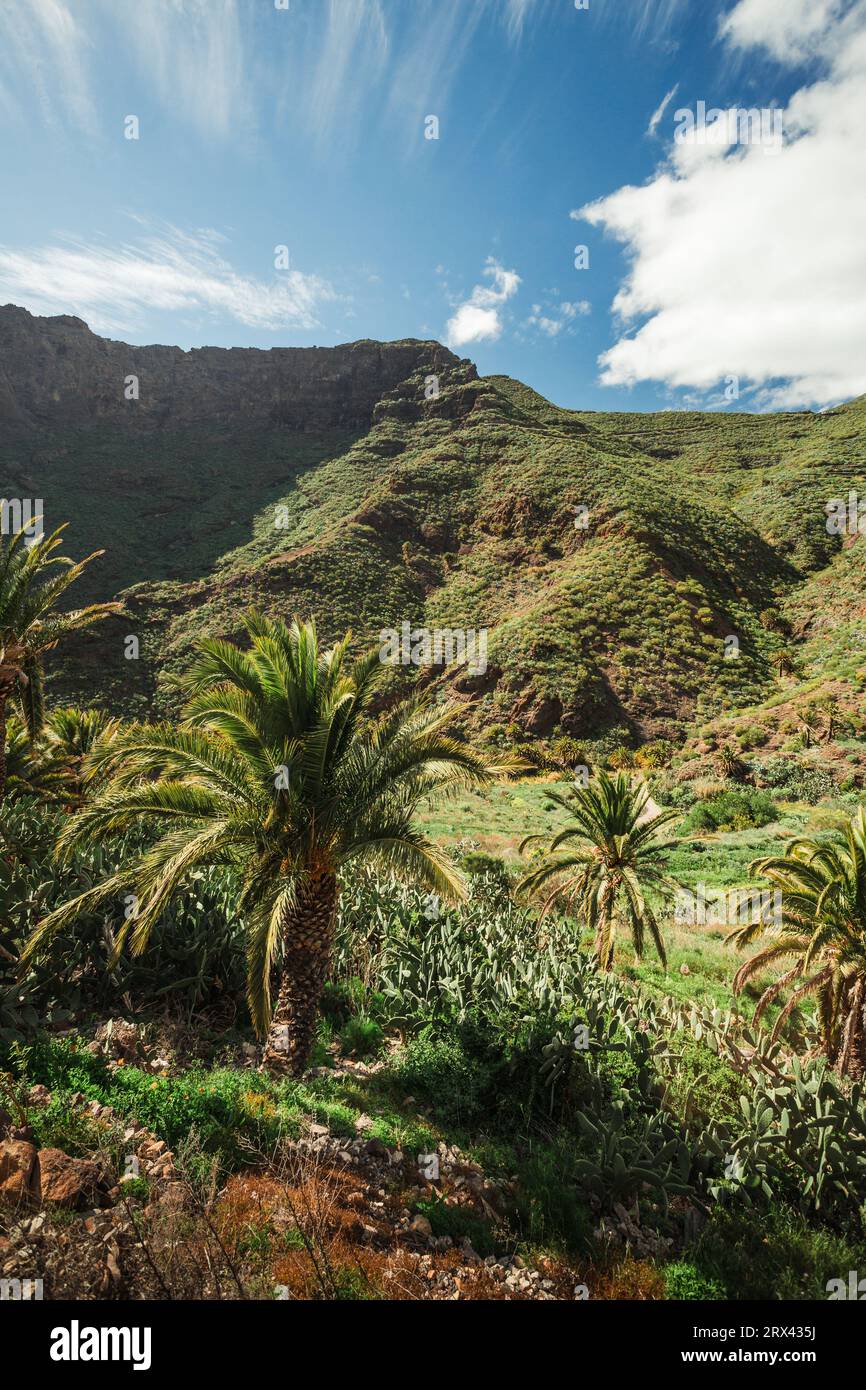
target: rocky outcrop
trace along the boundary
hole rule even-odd
[[[37,1154],[35,1146],[29,1142],[13,1139],[7,1139],[0,1142],[0,1201],[11,1203],[17,1205],[28,1202],[31,1196],[31,1182]]]
[[[187,351],[171,346],[136,347],[95,335],[81,319],[72,316],[36,317],[18,306],[0,306],[0,426],[67,426],[100,422],[121,426],[179,428],[222,424],[277,427],[305,431],[332,428],[367,428],[382,397],[415,373],[440,374],[461,366],[460,359],[435,341],[407,340],[388,344],[365,340],[329,348],[203,348]],[[129,377],[136,378],[138,398],[127,398]]]

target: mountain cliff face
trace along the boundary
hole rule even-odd
[[[351,628],[359,645],[377,640],[382,629],[483,630],[487,641],[486,669],[398,666],[393,681],[441,684],[465,703],[469,723],[506,725],[523,736],[596,736],[615,726],[637,737],[686,737],[693,724],[761,703],[776,691],[781,647],[801,649],[803,682],[833,678],[842,699],[862,703],[864,650],[845,634],[866,631],[860,534],[836,536],[827,531],[827,503],[856,489],[866,503],[866,400],[817,415],[613,414],[562,411],[509,377],[479,378],[473,365],[433,342],[357,343],[331,349],[250,350],[134,348],[99,338],[77,319],[39,319],[9,306],[0,312],[0,495],[42,498],[47,527],[68,520],[68,552],[106,551],[77,588],[76,602],[122,595],[125,615],[85,633],[57,664],[58,692],[144,714],[176,710],[175,675],[187,667],[193,642],[204,633],[239,636],[243,611],[254,605],[281,616],[315,614],[326,639]],[[140,399],[123,399],[127,376],[139,376]],[[139,636],[140,657],[125,660],[125,637]],[[832,631],[819,618],[834,594]]]
[[[382,396],[424,366],[433,374],[459,361],[437,342],[382,343],[363,341],[330,348],[239,349],[204,348],[188,351],[166,346],[135,347],[96,336],[81,319],[68,316],[37,318],[15,305],[0,307],[0,423],[36,427],[67,426],[95,422],[129,428],[210,426],[215,422],[305,430],[363,427],[371,422],[373,409]],[[137,380],[137,399],[126,385],[131,376]]]

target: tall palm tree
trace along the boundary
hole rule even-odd
[[[9,537],[0,534],[0,804],[6,791],[6,724],[9,702],[15,700],[32,741],[40,733],[44,720],[42,662],[43,654],[69,633],[80,629],[120,609],[118,604],[103,603],[61,613],[54,608],[58,600],[92,560],[105,553],[98,550],[80,562],[56,553],[64,526],[28,545],[29,534],[26,526]]]
[[[320,650],[313,622],[287,626],[254,613],[246,620],[252,647],[244,652],[228,641],[206,640],[186,684],[190,698],[182,726],[132,726],[98,749],[91,762],[105,777],[96,796],[69,823],[59,841],[60,855],[137,823],[153,823],[166,831],[137,862],[49,915],[38,926],[25,951],[27,959],[61,927],[81,913],[116,898],[132,884],[139,908],[117,935],[118,954],[128,936],[134,953],[143,951],[155,923],[190,871],[208,865],[233,865],[240,877],[239,909],[247,924],[248,1001],[258,1035],[267,1037],[265,1065],[297,1074],[303,1070],[314,1037],[319,1001],[330,960],[341,873],[354,862],[374,860],[411,876],[452,901],[463,897],[463,882],[444,853],[415,827],[414,815],[421,800],[443,789],[489,782],[491,774],[468,747],[448,735],[455,708],[429,706],[420,696],[374,718],[369,703],[382,668],[377,649],[351,664],[347,656],[349,635],[325,652]],[[282,971],[276,1007],[272,1009],[272,976]]]
[[[664,897],[670,896],[677,885],[664,873],[663,853],[670,844],[659,839],[659,831],[678,815],[675,810],[662,810],[653,815],[646,783],[633,783],[627,774],[619,773],[614,779],[602,771],[586,789],[577,790],[566,796],[550,790],[547,795],[570,815],[572,824],[552,838],[542,863],[524,877],[517,889],[524,894],[550,888],[542,904],[542,916],[559,902],[579,910],[594,933],[596,954],[602,970],[609,971],[613,966],[617,926],[623,919],[630,929],[636,957],[641,958],[647,929],[666,968],[666,956],[659,926],[644,893],[651,888]],[[545,836],[533,835],[523,841],[519,849],[545,842]]]
[[[844,831],[825,841],[802,839],[790,843],[784,856],[759,859],[751,867],[751,872],[761,874],[781,891],[781,919],[771,925],[761,921],[739,928],[728,937],[741,949],[768,933],[772,940],[741,966],[734,979],[734,992],[740,992],[748,981],[765,967],[786,961],[794,963],[763,991],[755,1010],[756,1023],[770,1005],[791,985],[791,992],[774,1025],[772,1037],[777,1039],[788,1017],[806,996],[817,998],[824,1053],[841,1075],[860,1075],[866,1067],[866,810],[862,806]]]

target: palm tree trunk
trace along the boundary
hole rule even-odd
[[[9,682],[3,679],[2,672],[4,668],[0,667],[0,806],[5,799],[6,785],[6,736],[7,704],[9,696],[14,685],[14,680]]]
[[[296,911],[289,916],[284,925],[283,973],[263,1058],[263,1066],[269,1072],[300,1076],[305,1068],[314,1040],[320,1000],[331,959],[337,902],[337,882],[334,874],[322,874],[310,882]]]

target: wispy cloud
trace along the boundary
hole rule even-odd
[[[476,285],[467,299],[457,307],[456,311],[447,324],[446,341],[452,347],[461,347],[473,342],[494,341],[500,337],[504,326],[500,310],[503,305],[516,294],[522,279],[515,270],[507,270],[492,257],[488,257],[483,274],[490,283]]]
[[[81,129],[92,131],[95,125],[95,110],[86,75],[88,57],[91,45],[80,15],[64,0],[42,0],[36,4],[0,6],[0,85],[5,94],[4,103],[8,111],[25,118],[29,104],[35,100],[40,117],[52,126],[59,126],[62,120],[71,121]]]
[[[244,29],[236,0],[138,0],[118,8],[114,0],[95,0],[101,12],[100,23],[120,22],[128,52],[134,54],[136,63],[162,105],[173,109],[182,120],[204,135],[224,138],[247,127],[251,120],[252,102],[245,52]]]
[[[313,63],[309,94],[302,104],[308,124],[319,138],[327,137],[338,120],[344,133],[348,133],[356,119],[366,89],[376,90],[386,72],[390,45],[382,0],[326,0],[319,8],[317,36],[319,43],[318,59]],[[297,95],[298,72],[291,70],[291,91]]]
[[[669,90],[659,105],[653,113],[650,119],[647,130],[647,134],[651,136],[655,134],[668,107],[679,89],[679,84],[675,84],[675,86]]]
[[[574,301],[563,301],[553,298],[543,305],[539,303],[533,305],[531,312],[525,321],[525,327],[535,330],[550,338],[558,337],[564,329],[568,335],[574,334],[574,321],[591,313],[591,304],[588,300]]]
[[[142,91],[205,135],[223,138],[250,125],[254,97],[247,67],[242,19],[237,0],[139,0],[119,7],[115,0],[36,0],[32,3],[0,4],[0,84],[13,96],[19,117],[29,118],[35,96],[40,117],[52,126],[70,125],[91,135],[99,131],[95,78],[98,63],[119,49],[144,78]]]
[[[275,272],[268,279],[239,274],[225,257],[225,239],[213,230],[182,231],[171,227],[133,243],[114,246],[70,240],[24,252],[0,246],[0,301],[9,299],[38,313],[75,313],[100,332],[135,332],[152,311],[222,316],[256,329],[277,330],[287,327],[309,329],[318,326],[317,309],[320,304],[338,297],[326,280],[294,270]]]
[[[20,116],[29,117],[35,97],[41,119],[96,134],[106,124],[106,113],[99,110],[100,70],[119,49],[141,79],[140,95],[205,137],[227,139],[247,133],[266,120],[291,118],[293,125],[322,140],[338,133],[345,146],[383,115],[405,124],[416,140],[424,114],[441,113],[480,27],[492,43],[498,33],[514,46],[547,9],[551,0],[353,0],[318,0],[310,7],[297,1],[280,13],[270,3],[253,6],[249,0],[139,0],[121,5],[113,0],[3,0],[0,4],[0,104],[13,101]]]

